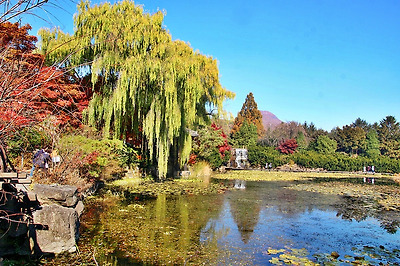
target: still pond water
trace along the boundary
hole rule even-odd
[[[210,195],[160,196],[153,200],[124,202],[112,200],[101,205],[97,204],[90,205],[84,223],[87,229],[83,234],[83,242],[89,241],[96,246],[98,260],[103,264],[131,265],[136,264],[254,265],[293,264],[303,265],[315,263],[337,265],[343,265],[355,263],[376,265],[380,263],[393,265],[400,262],[400,234],[397,229],[398,214],[391,218],[369,217],[357,209],[356,202],[342,197],[288,189],[289,182],[247,182],[244,188],[234,189],[223,194]]]

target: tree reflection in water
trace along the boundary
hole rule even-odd
[[[306,249],[309,254],[316,254],[338,252],[341,256],[348,255],[356,256],[352,250],[354,246],[361,248],[365,245],[378,247],[387,243],[394,246],[400,246],[397,230],[399,226],[399,212],[382,210],[375,202],[353,197],[346,197],[289,189],[290,182],[252,182],[248,181],[245,189],[230,190],[224,194],[212,195],[192,195],[172,196],[160,195],[154,200],[123,202],[115,201],[102,208],[100,213],[92,214],[97,211],[87,207],[92,216],[86,219],[87,228],[86,237],[96,249],[98,259],[105,263],[118,261],[118,264],[142,263],[147,264],[219,264],[247,264],[268,264],[272,256],[267,250],[274,249]],[[376,225],[377,220],[389,234]],[[307,259],[313,259],[311,255]]]

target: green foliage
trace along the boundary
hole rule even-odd
[[[297,151],[302,151],[307,150],[307,149],[309,145],[305,136],[303,132],[300,131],[299,130],[296,138],[296,141],[298,145]]]
[[[299,166],[311,169],[323,168],[324,170],[333,171],[361,171],[365,165],[375,165],[376,172],[387,173],[400,173],[400,160],[392,159],[382,156],[378,156],[374,158],[369,158],[361,156],[355,157],[350,157],[349,155],[342,153],[329,153],[325,154],[314,151],[307,151],[297,152],[293,154],[285,155],[280,153],[272,147],[267,147],[257,145],[259,146],[253,146],[248,149],[248,159],[252,167],[264,167],[266,163],[272,163],[274,168],[285,164],[291,160]]]
[[[381,156],[373,159],[365,157],[360,156],[356,157],[351,157],[346,154],[339,153],[329,154],[323,154],[313,151],[308,151],[306,152],[296,153],[290,156],[294,161],[297,165],[308,168],[322,168],[329,171],[361,171],[365,165],[375,165],[376,172],[389,173],[400,173],[400,161]]]
[[[380,144],[378,138],[377,132],[375,130],[371,130],[367,133],[366,138],[366,153],[367,157],[374,158],[375,158],[380,155],[380,149],[379,151]]]
[[[242,125],[237,132],[233,133],[231,137],[231,141],[233,146],[236,147],[248,147],[253,146],[256,144],[258,136],[257,133],[257,129],[256,125],[250,123],[246,120],[245,120]]]
[[[171,35],[163,26],[164,15],[161,11],[151,15],[144,12],[142,7],[130,1],[123,1],[112,5],[108,3],[91,6],[87,0],[78,4],[78,12],[75,16],[75,31],[73,37],[59,32],[42,31],[42,52],[49,55],[50,60],[64,59],[65,54],[71,55],[66,63],[67,66],[77,67],[90,62],[84,72],[89,74],[95,92],[89,106],[87,114],[88,123],[102,129],[106,139],[110,134],[115,138],[120,138],[131,132],[142,135],[146,142],[150,161],[157,165],[159,177],[164,177],[167,171],[171,146],[178,147],[181,163],[187,159],[190,153],[191,140],[186,129],[197,123],[202,123],[208,119],[206,107],[216,108],[221,112],[223,101],[235,95],[222,87],[219,81],[219,73],[216,60],[196,52],[184,41],[172,41]]]
[[[360,118],[358,118],[350,125],[353,127],[358,127],[364,129],[367,133],[372,127],[369,123],[364,120]]]
[[[264,167],[266,163],[271,163],[273,167],[281,166],[287,162],[285,155],[282,154],[274,148],[273,147],[269,147],[257,145],[248,148],[248,159],[249,163],[253,166],[260,167]]]
[[[324,153],[331,154],[335,152],[337,148],[337,142],[334,140],[325,135],[320,135],[312,146],[312,148],[316,151],[320,153]]]
[[[348,125],[343,127],[343,129],[337,129],[336,135],[336,139],[338,143],[338,150],[351,154],[360,154],[364,151],[366,143],[366,134],[365,130],[359,127],[355,127],[349,126]]]
[[[123,166],[131,168],[140,162],[139,158],[139,151],[136,149],[125,143],[124,143],[122,148],[118,150],[119,158],[120,161]]]
[[[224,161],[223,160],[217,148],[211,148],[211,149],[208,153],[207,157],[202,158],[207,161],[210,165],[212,169],[216,169],[222,165]]]
[[[305,131],[307,137],[312,140],[316,140],[320,135],[327,135],[327,133],[325,130],[321,129],[317,129],[317,127],[312,123],[310,123],[304,122],[303,127]]]
[[[381,154],[387,156],[391,158],[400,158],[400,123],[396,121],[395,117],[391,116],[387,116],[386,118],[381,121],[377,129],[379,137],[379,140],[381,144]]]
[[[11,137],[8,142],[8,150],[10,158],[15,158],[19,156],[24,153],[33,153],[37,149],[42,149],[40,148],[51,146],[51,140],[49,136],[45,134],[46,132],[29,127],[28,127],[14,133]]]
[[[101,180],[105,181],[118,178],[123,172],[122,166],[125,161],[121,161],[120,155],[124,148],[122,141],[116,140],[97,140],[78,135],[68,135],[61,138],[57,148],[62,159],[63,166],[66,166],[65,171],[66,175],[71,174],[78,170],[79,178],[83,178],[89,181],[94,180]]]
[[[230,154],[229,149],[225,151],[222,155],[218,147],[223,147],[226,143],[226,138],[224,138],[225,135],[223,134],[222,129],[211,126],[207,126],[202,128],[203,129],[198,130],[199,136],[195,142],[194,140],[192,152],[197,155],[197,159],[208,162],[211,168],[215,169],[221,166],[223,163],[228,161],[230,156],[228,155]]]

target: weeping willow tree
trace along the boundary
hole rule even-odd
[[[74,18],[75,31],[73,35],[65,34],[58,29],[50,30],[41,30],[41,52],[47,55],[48,63],[61,62],[63,67],[74,67],[83,74],[90,76],[94,94],[87,111],[87,122],[103,131],[104,137],[123,138],[129,133],[141,135],[151,162],[156,166],[160,177],[166,176],[172,146],[176,150],[181,164],[188,158],[191,147],[191,138],[186,130],[195,124],[204,122],[207,118],[207,110],[216,108],[221,112],[223,100],[233,98],[234,94],[222,87],[219,81],[219,74],[216,60],[193,50],[187,43],[178,40],[173,41],[170,34],[162,25],[164,16],[163,12],[148,14],[139,6],[130,1],[124,1],[112,5],[108,3],[92,6],[86,1],[78,4],[78,11]]]

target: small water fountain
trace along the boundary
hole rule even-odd
[[[237,168],[245,168],[247,161],[247,149],[243,149],[237,148],[235,149],[234,150],[234,164],[236,167]]]

